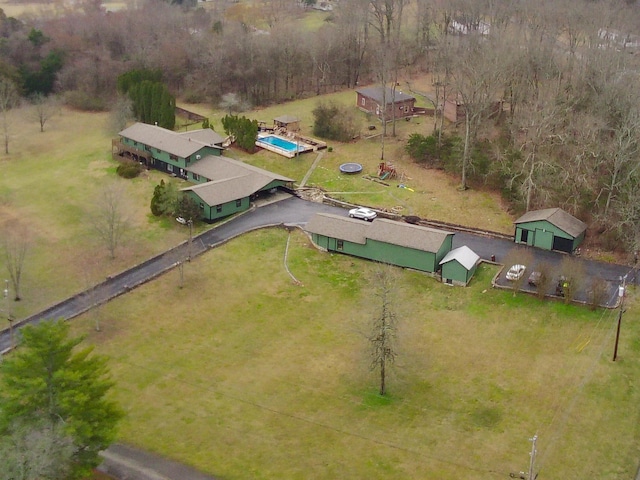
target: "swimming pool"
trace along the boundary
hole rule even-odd
[[[288,152],[303,151],[307,149],[307,145],[299,145],[294,142],[289,141],[283,138],[275,136],[266,136],[258,139],[258,143],[263,143],[277,147],[282,149]]]

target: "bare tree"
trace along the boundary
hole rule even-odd
[[[483,120],[489,117],[494,111],[494,106],[498,105],[504,85],[502,78],[503,71],[499,49],[490,39],[486,39],[477,33],[468,36],[453,53],[451,74],[454,89],[452,93],[460,100],[465,114],[464,121],[465,128],[464,139],[464,149],[461,161],[461,189],[467,189],[467,176],[468,170],[471,165],[471,154],[477,139],[477,135]]]
[[[46,96],[41,93],[36,93],[31,99],[33,110],[33,117],[39,122],[40,128],[40,132],[44,132],[45,123],[60,111],[60,103],[57,97],[53,96],[54,95]]]
[[[76,449],[71,438],[64,431],[64,424],[55,424],[42,420],[34,424],[25,424],[13,423],[9,428],[8,434],[2,437],[0,441],[0,456],[3,460],[3,467],[0,471],[0,480],[37,480],[45,478],[66,478],[69,472],[73,454]]]
[[[133,109],[131,100],[125,96],[119,96],[113,105],[110,113],[109,126],[111,132],[118,132],[124,129],[133,118]]]
[[[10,125],[8,114],[11,109],[17,106],[19,99],[18,93],[15,84],[9,80],[5,79],[0,79],[0,111],[2,115],[2,126],[4,137],[5,154],[9,155]]]
[[[588,297],[589,309],[594,310],[603,305],[607,301],[609,293],[609,287],[607,281],[600,277],[593,277],[590,282],[588,293]]]
[[[227,112],[229,115],[249,109],[249,105],[241,99],[237,93],[225,93],[222,97],[219,103],[219,107]]]
[[[31,236],[29,231],[26,226],[16,221],[11,222],[7,222],[3,228],[1,239],[2,243],[2,248],[7,270],[13,287],[15,301],[21,301],[21,283],[26,255],[31,243]]]
[[[94,229],[99,238],[107,248],[112,259],[116,258],[116,252],[122,241],[124,235],[128,228],[127,209],[125,202],[124,190],[121,184],[117,183],[111,183],[103,188],[98,196],[94,210],[92,213],[92,221]]]
[[[395,289],[396,280],[390,266],[381,265],[373,272],[374,294],[376,302],[375,306],[377,310],[371,322],[371,330],[368,338],[371,346],[371,370],[378,370],[380,377],[380,386],[379,391],[380,395],[386,395],[386,383],[388,372],[388,366],[393,363],[397,354],[395,343],[397,328],[397,318],[394,303],[396,294]]]
[[[534,270],[538,272],[538,276],[535,281],[535,285],[536,291],[538,298],[542,300],[549,293],[554,282],[554,266],[547,262],[542,262],[536,266]]]
[[[586,275],[583,263],[574,257],[566,256],[562,260],[559,270],[562,277],[562,287],[565,303],[569,303],[575,299],[575,295],[581,288],[585,282],[586,278]]]

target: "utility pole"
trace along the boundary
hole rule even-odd
[[[618,350],[619,340],[621,325],[622,315],[624,312],[623,306],[624,302],[625,291],[626,279],[626,274],[622,279],[622,285],[620,285],[618,291],[618,295],[620,299],[619,308],[617,327],[614,349],[613,358],[612,360],[615,362],[617,358],[617,354]]]
[[[534,477],[535,456],[536,458],[537,449],[536,451],[537,434],[530,439],[532,443],[532,447],[530,455],[530,464],[528,473],[527,478],[527,480],[533,480],[537,477],[537,473]]]

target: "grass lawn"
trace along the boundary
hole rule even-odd
[[[123,270],[185,239],[184,229],[165,221],[159,221],[151,216],[148,207],[154,186],[165,176],[157,172],[148,172],[133,181],[119,179],[115,174],[116,162],[111,159],[110,150],[112,136],[107,130],[107,115],[64,110],[45,124],[45,133],[40,133],[38,123],[30,119],[28,107],[13,112],[11,123],[10,155],[0,155],[0,230],[8,229],[16,223],[27,224],[32,241],[25,259],[22,286],[23,302],[11,302],[12,313],[18,318],[26,316],[89,286],[109,275]],[[123,210],[130,225],[116,259],[112,260],[94,233],[92,218],[101,189],[109,182],[118,182],[123,188]],[[0,262],[2,279],[6,276],[3,258]]]
[[[506,213],[498,195],[492,192],[473,190],[461,191],[457,189],[460,180],[437,170],[426,169],[414,163],[403,150],[409,135],[416,132],[426,134],[432,133],[433,122],[432,118],[415,118],[408,122],[403,120],[397,122],[396,137],[391,136],[392,128],[390,124],[384,147],[384,161],[394,164],[399,174],[397,178],[388,180],[386,186],[365,179],[363,175],[344,175],[339,172],[340,163],[357,162],[363,165],[363,174],[376,176],[382,150],[381,138],[364,139],[373,132],[369,132],[367,125],[376,125],[375,133],[382,131],[378,121],[359,111],[361,138],[351,143],[329,142],[332,152],[324,151],[320,162],[308,181],[307,186],[317,186],[324,189],[332,196],[351,203],[386,209],[394,209],[404,215],[417,215],[425,218],[513,234],[513,218]],[[247,117],[271,124],[274,118],[284,114],[300,117],[301,132],[305,135],[313,136],[313,110],[319,102],[333,102],[355,108],[355,92],[347,91],[315,97],[243,113]],[[306,153],[297,158],[289,159],[264,150],[251,155],[232,148],[224,154],[301,181],[316,158],[317,153]],[[216,130],[223,133],[221,119],[225,112],[207,110],[195,105],[185,105],[186,108],[209,117]],[[399,183],[412,189],[398,188]]]
[[[619,361],[611,362],[616,313],[589,310],[489,288],[496,267],[481,266],[469,288],[452,288],[420,273],[398,270],[396,306],[400,318],[397,359],[389,378],[389,397],[377,395],[377,374],[368,370],[367,322],[374,311],[369,262],[316,251],[302,232],[291,234],[288,266],[303,286],[295,285],[282,266],[287,237],[285,230],[273,229],[247,234],[195,260],[185,268],[185,288],[178,289],[178,272],[172,272],[102,307],[102,332],[93,332],[91,314],[73,322],[78,332],[88,333],[100,352],[109,355],[119,398],[127,412],[120,439],[146,448],[226,478],[405,478],[472,479],[502,478],[528,467],[531,436],[538,434],[540,478],[569,478],[628,479],[634,474],[640,455],[638,440],[639,323],[632,300],[625,318]]]

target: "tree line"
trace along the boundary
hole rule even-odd
[[[115,12],[107,12],[99,2],[86,2],[64,14],[27,23],[0,15],[0,74],[15,81],[23,95],[34,89],[34,81],[43,91],[53,76],[52,89],[76,107],[106,108],[114,103],[119,75],[135,70],[157,71],[171,94],[187,101],[219,104],[232,95],[245,105],[262,105],[346,89],[372,83],[396,86],[411,74],[430,73],[433,77],[437,111],[441,111],[446,99],[459,104],[465,115],[454,131],[441,116],[436,118],[436,131],[423,133],[434,136],[438,146],[455,136],[447,162],[460,179],[461,187],[487,185],[501,191],[516,213],[545,206],[559,206],[594,225],[609,247],[623,244],[631,251],[640,247],[640,226],[638,148],[639,97],[636,49],[640,43],[632,34],[639,18],[636,2],[617,0],[555,0],[543,3],[506,0],[342,0],[319,26],[310,29],[302,20],[311,1],[275,0],[270,2],[217,4],[207,10],[187,2],[176,5],[158,0],[148,0]]]

